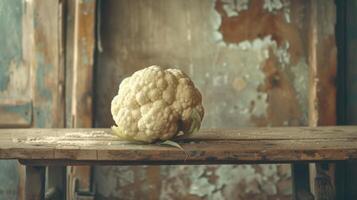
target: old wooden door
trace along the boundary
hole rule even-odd
[[[0,2],[0,75],[0,128],[37,127],[64,127],[64,80],[62,19],[62,4],[60,0],[44,1],[33,1],[13,0]],[[0,199],[23,199],[22,174],[23,168],[15,161],[0,161]]]
[[[24,5],[22,0],[16,0],[12,1],[0,1],[0,44],[1,42],[0,51],[0,127],[29,127],[32,123],[32,101],[29,87],[30,79],[30,69],[26,57],[26,47],[23,43],[23,39],[27,36],[23,32],[23,13]],[[1,170],[0,175],[0,199],[18,199],[18,188],[19,178],[16,161],[0,161],[0,166]]]

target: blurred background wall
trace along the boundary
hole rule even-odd
[[[234,128],[248,126],[308,126],[309,67],[311,10],[309,1],[279,0],[216,0],[180,1],[170,0],[154,1],[148,0],[132,1],[124,0],[116,1],[100,1],[100,36],[103,52],[97,52],[95,68],[94,103],[95,127],[108,127],[113,124],[109,102],[116,93],[120,81],[137,70],[154,64],[166,67],[178,67],[190,76],[201,91],[206,112],[202,128]],[[224,166],[195,166],[95,167],[94,174],[99,199],[269,199],[291,199],[292,187],[290,165],[228,165]],[[326,67],[334,67],[336,59],[335,38],[335,6],[333,1],[324,1],[321,5],[325,33],[324,38],[330,57],[325,61]]]

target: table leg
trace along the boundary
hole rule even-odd
[[[25,197],[26,200],[44,200],[45,192],[45,174],[46,170],[45,166],[26,166],[26,170]]]
[[[48,199],[65,199],[66,189],[66,166],[48,166],[47,169],[46,191],[45,198]]]
[[[314,198],[310,191],[309,171],[309,164],[303,163],[299,164],[292,164],[293,187],[293,199],[296,200],[313,200]]]

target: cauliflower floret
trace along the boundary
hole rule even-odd
[[[167,140],[175,136],[181,131],[186,134],[191,131],[194,124],[198,130],[204,114],[204,109],[202,105],[202,97],[199,91],[194,85],[190,78],[184,73],[177,69],[169,69],[165,70],[158,66],[152,66],[135,72],[132,76],[125,79],[120,84],[118,93],[113,99],[111,103],[111,112],[114,120],[117,126],[113,128],[118,136],[124,139],[136,141],[141,141],[150,143],[159,140]],[[195,111],[199,116],[198,126],[192,116]]]

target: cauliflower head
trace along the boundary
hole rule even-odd
[[[150,143],[160,140],[168,140],[172,138],[182,131],[185,135],[193,132],[192,129],[199,129],[204,113],[204,109],[202,105],[202,97],[199,91],[188,76],[180,70],[176,69],[164,69],[158,66],[151,66],[136,72],[131,76],[123,80],[120,85],[118,93],[113,99],[111,103],[111,112],[114,120],[117,126],[112,127],[114,131],[120,138],[131,141],[140,141]]]

